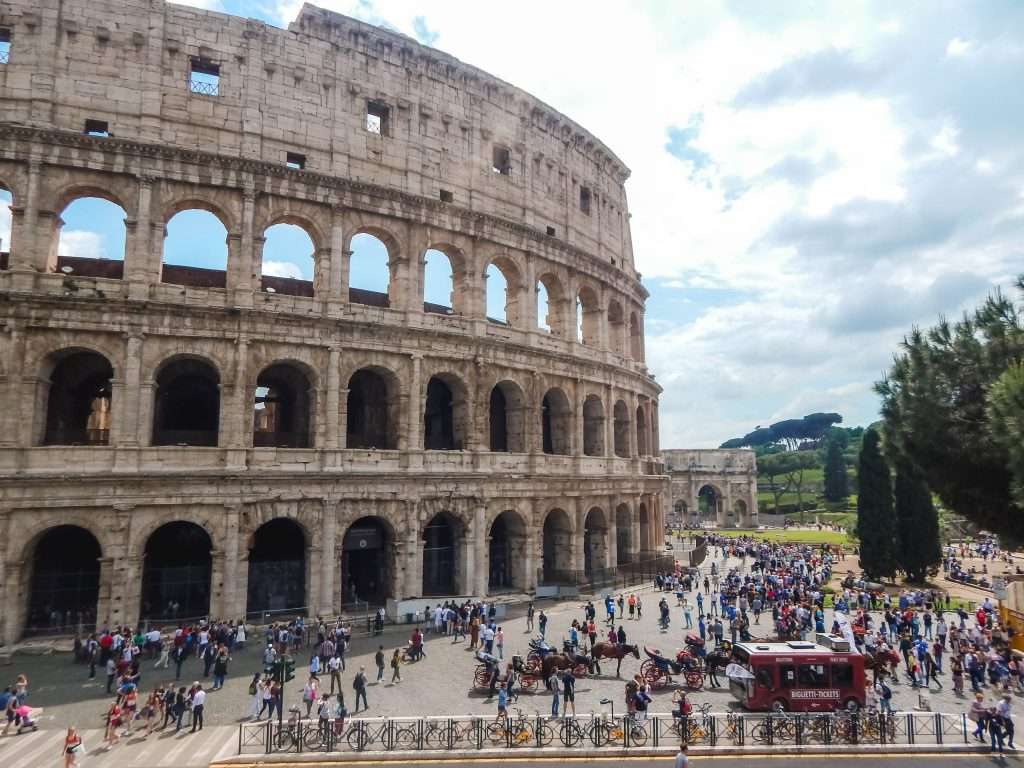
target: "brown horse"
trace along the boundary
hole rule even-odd
[[[593,672],[593,661],[589,656],[577,654],[549,654],[542,659],[541,666],[541,670],[544,681],[547,681],[556,670],[572,669],[574,674],[578,671],[580,667],[584,667],[588,672]]]
[[[639,649],[637,645],[632,645],[604,642],[598,642],[591,649],[590,654],[598,674],[601,674],[600,659],[617,659],[617,664],[616,677],[620,677],[621,663],[622,659],[628,655],[633,655],[636,659],[640,659]]]

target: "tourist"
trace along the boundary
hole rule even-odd
[[[104,741],[108,749],[114,746],[119,740],[119,730],[122,723],[122,711],[120,706],[119,699],[115,699],[108,711],[106,717],[107,720]]]
[[[257,719],[261,711],[263,700],[263,684],[259,673],[254,673],[253,677],[248,688],[248,693],[250,697],[250,702],[248,716],[251,719]]]
[[[984,694],[979,692],[975,694],[975,699],[970,706],[967,715],[968,719],[975,723],[976,727],[972,735],[980,741],[984,741],[983,736],[989,716],[989,711],[984,702]]]
[[[497,651],[498,658],[503,660],[503,652],[505,636],[502,627],[499,626],[496,631],[494,637],[494,641]],[[596,629],[591,636],[591,644],[593,645],[596,639]],[[593,623],[591,620],[590,627],[593,628]]]
[[[330,677],[330,695],[334,695],[336,685],[339,692],[342,688],[340,672],[344,669],[342,658],[336,644],[334,655],[329,658],[327,662],[327,667]]]
[[[77,753],[84,751],[84,746],[82,740],[74,726],[70,726],[67,730],[62,752],[64,759],[64,768],[77,768],[78,764],[77,759]]]
[[[546,686],[552,695],[551,708],[551,717],[558,717],[559,713],[560,684],[559,677],[559,673],[555,672],[550,676],[546,682]]]
[[[311,715],[312,708],[319,698],[318,693],[318,687],[319,679],[314,675],[310,675],[302,689],[302,700],[306,707],[306,716],[308,719]]]
[[[223,688],[226,676],[228,672],[228,663],[232,660],[228,655],[228,649],[222,646],[215,659],[213,668],[214,676],[214,682],[212,690],[216,691]]]
[[[367,683],[365,673],[365,667],[361,666],[353,681],[353,687],[356,694],[354,713],[358,713],[360,699],[362,699],[364,708],[368,710],[368,704],[366,694],[366,687]]]
[[[534,627],[534,604],[531,600],[528,605],[527,609],[526,620],[527,618],[526,626],[526,630],[528,633],[533,631]]]
[[[571,706],[573,716],[576,717],[575,702],[575,687],[576,679],[572,674],[571,669],[567,669],[562,674],[563,696],[563,716],[568,716],[569,707]]]
[[[1011,712],[1012,696],[1008,693],[1004,693],[995,708],[995,713],[999,720],[1006,737],[1006,745],[1011,749],[1016,749],[1013,743],[1014,733],[1014,725]]]
[[[684,740],[680,742],[679,749],[675,757],[674,764],[674,768],[688,768],[689,764],[687,752],[687,742]]]
[[[206,693],[203,689],[201,684],[199,684],[196,691],[192,695],[192,706],[191,710],[192,716],[192,725],[191,732],[194,733],[198,730],[203,730],[203,722]]]
[[[392,669],[392,674],[391,683],[401,682],[400,665],[401,667],[400,649],[396,648],[390,661],[390,665]],[[325,698],[328,694],[324,694]]]
[[[383,645],[379,645],[374,657],[375,664],[377,668],[377,674],[376,683],[380,683],[383,679],[385,666],[385,657]]]

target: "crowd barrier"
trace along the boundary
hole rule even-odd
[[[654,714],[642,719],[601,714],[554,718],[539,714],[527,715],[517,709],[503,722],[491,717],[356,718],[344,721],[293,720],[244,723],[239,728],[238,753],[243,754],[339,752],[404,752],[539,748],[586,749],[674,748],[685,738],[689,745],[701,747],[776,747],[844,745],[922,745],[969,744],[967,716],[929,712],[788,714],[710,713],[677,719],[670,714]]]

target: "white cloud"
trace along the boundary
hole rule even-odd
[[[304,279],[302,271],[298,266],[289,262],[268,260],[262,262],[262,274],[267,276],[298,279]]]
[[[938,133],[932,139],[930,143],[931,147],[940,153],[949,157],[954,157],[959,153],[960,148],[957,142],[959,133],[955,125],[949,121],[945,121]]]
[[[58,254],[62,256],[94,258],[107,258],[104,241],[101,235],[89,231],[61,230],[58,248]]]
[[[972,50],[974,46],[973,42],[955,37],[948,42],[946,49],[946,57],[955,58],[967,56]]]

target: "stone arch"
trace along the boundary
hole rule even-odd
[[[563,509],[554,507],[545,514],[542,526],[542,551],[541,581],[550,584],[571,580],[573,568],[572,559],[572,544],[573,528],[571,516]]]
[[[230,236],[234,230],[232,218],[225,209],[209,200],[200,197],[188,196],[167,204],[163,209],[164,239],[161,245],[161,282],[177,285],[212,288],[225,288],[231,253],[229,244]],[[190,262],[195,260],[194,256],[184,259],[168,256],[169,245],[173,246],[176,237],[185,235],[176,235],[172,224],[180,215],[207,222],[201,226],[215,226],[203,216],[195,217],[191,212],[203,212],[210,215],[219,224],[224,236],[224,246],[208,252],[202,266]],[[186,225],[192,228],[196,224],[189,220]]]
[[[323,249],[322,236],[315,224],[304,217],[284,212],[270,218],[264,228],[254,230],[260,233],[257,252],[259,264],[254,266],[254,272],[260,274],[260,289],[265,292],[286,295],[314,297],[324,289],[318,277],[324,272],[319,258]],[[295,253],[267,252],[282,247],[278,241],[291,241],[287,247]]]
[[[397,572],[395,526],[387,516],[371,514],[354,519],[345,529],[342,537],[341,580],[343,605],[350,605],[362,602],[372,605],[383,605],[387,599],[396,595],[394,584]]]
[[[287,516],[273,518],[262,523],[248,536],[248,577],[246,616],[257,617],[276,612],[302,613],[307,606],[307,590],[308,580],[306,554],[310,541],[307,529],[296,519]]]
[[[595,394],[588,394],[585,399],[583,405],[583,453],[587,456],[605,456],[605,415],[604,406],[600,397]]]
[[[628,503],[620,503],[616,508],[615,514],[616,524],[616,547],[617,565],[622,565],[630,562],[632,549],[632,516]]]
[[[622,399],[616,401],[613,409],[614,427],[614,454],[618,457],[627,459],[630,455],[629,435],[630,429],[629,408]]]
[[[421,277],[420,284],[422,288],[423,310],[428,313],[451,314],[464,314],[467,310],[467,295],[468,259],[462,249],[450,243],[433,243],[424,251],[421,261]],[[446,286],[448,290],[448,301],[443,301]],[[444,273],[445,269],[450,270],[450,276],[445,278]]]
[[[73,183],[58,192],[55,210],[59,212],[53,217],[48,263],[53,269],[88,277],[103,277],[119,279],[124,275],[124,264],[127,254],[127,221],[132,215],[133,206],[125,203],[123,196],[108,188],[92,184]],[[118,221],[120,226],[119,243],[114,243],[111,253],[104,249],[104,229]],[[66,218],[81,219],[76,225],[83,228],[65,231]],[[83,213],[75,213],[80,208],[88,209]]]
[[[220,373],[209,359],[192,355],[175,355],[162,361],[154,373],[154,395],[152,445],[184,445],[217,446],[220,418]]]
[[[703,521],[711,518],[713,522],[721,522],[724,502],[724,495],[721,489],[713,483],[705,482],[700,485],[697,494],[697,509],[699,513],[699,517]]]
[[[524,313],[522,305],[523,287],[522,271],[516,261],[509,255],[503,254],[492,257],[484,270],[486,315],[488,319],[497,320],[511,327],[521,327]],[[496,279],[492,272],[497,271],[504,282],[503,296],[498,296],[491,286],[491,281]],[[497,305],[492,308],[492,294]],[[498,309],[502,310],[499,316]]]
[[[402,428],[400,380],[390,368],[378,365],[366,365],[354,371],[347,381],[346,446],[350,448],[396,450],[399,446],[399,436]]]
[[[165,227],[177,214],[190,210],[201,210],[210,213],[217,218],[228,233],[235,231],[236,225],[234,218],[226,208],[202,195],[186,194],[171,199],[164,204],[162,210],[162,220]]]
[[[627,330],[622,305],[618,300],[613,298],[609,302],[607,314],[608,328],[608,348],[613,352],[620,355],[626,355],[626,332]]]
[[[506,379],[498,382],[491,389],[488,407],[489,445],[491,451],[502,451],[514,453],[526,453],[526,397],[521,387],[514,381]]]
[[[92,349],[80,347],[66,347],[47,354],[42,363],[36,385],[36,412],[41,416],[36,423],[34,444],[51,445],[108,445],[112,414],[114,368],[107,356]]]
[[[465,384],[455,373],[441,372],[429,376],[424,399],[424,428],[423,437],[425,450],[465,450],[469,436],[468,393]]]
[[[608,526],[603,509],[598,506],[593,506],[588,511],[584,520],[584,561],[582,569],[589,580],[608,568],[607,556],[608,552]]]
[[[464,524],[456,515],[446,511],[441,511],[430,517],[421,530],[420,537],[423,543],[422,574],[422,596],[454,595],[458,594],[464,583],[460,553],[466,529]]]
[[[163,523],[146,538],[144,553],[140,618],[178,621],[209,616],[212,589],[212,561],[213,541],[208,532],[195,522],[178,520]]]
[[[316,251],[328,248],[330,244],[329,232],[320,221],[316,211],[312,210],[295,210],[294,206],[304,207],[302,201],[289,199],[281,205],[270,201],[262,211],[259,205],[254,228],[255,232],[264,232],[270,228],[279,224],[285,224],[299,227],[308,235]]]
[[[29,553],[24,560],[24,583],[26,587],[23,634],[27,635],[78,633],[83,630],[88,633],[97,622],[103,549],[99,539],[88,526],[69,521],[50,525],[32,535],[25,552]]]
[[[253,447],[308,448],[313,446],[313,417],[316,411],[316,390],[310,377],[312,373],[304,363],[289,360],[273,363],[262,369],[256,379],[256,385],[253,401]]]
[[[398,238],[388,230],[377,226],[363,226],[347,238],[345,248],[349,255],[348,284],[348,300],[352,303],[388,308],[399,305],[396,280],[401,251]],[[384,264],[380,264],[383,255]]]
[[[559,277],[554,272],[543,272],[537,279],[538,291],[538,327],[542,330],[548,330],[552,336],[566,339],[570,338],[566,323],[566,292]]]
[[[749,516],[747,504],[743,499],[737,499],[734,503],[733,507],[734,517],[734,521],[737,526],[741,526],[749,522]]]
[[[576,319],[577,331],[576,340],[583,345],[595,347],[599,345],[601,333],[601,325],[603,314],[600,304],[597,291],[591,286],[583,283],[579,288],[576,295]]]
[[[569,399],[563,390],[558,387],[552,387],[543,396],[541,405],[542,449],[544,453],[556,455],[570,455],[572,448],[572,411]]]
[[[528,538],[528,526],[522,515],[514,509],[507,509],[498,514],[488,526],[488,591],[492,593],[499,590],[508,589],[525,591],[529,582],[526,570]]]

